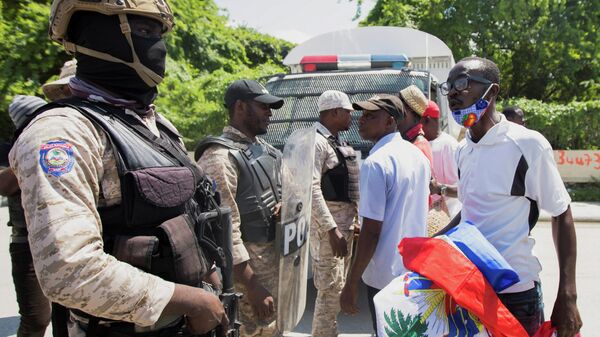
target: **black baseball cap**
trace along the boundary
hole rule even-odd
[[[269,94],[267,89],[259,83],[253,80],[242,79],[234,82],[228,87],[225,96],[225,105],[228,109],[233,106],[237,100],[249,100],[251,99],[255,101],[267,104],[271,109],[278,109],[283,106],[284,102],[282,98]]]
[[[379,110],[383,110],[385,111],[397,120],[403,119],[404,113],[404,107],[402,102],[398,96],[387,94],[379,94],[372,97],[365,101],[360,101],[352,104],[355,110],[365,110],[370,111]]]

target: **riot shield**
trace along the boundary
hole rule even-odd
[[[282,197],[281,222],[277,229],[277,242],[280,254],[279,265],[279,276],[277,314],[277,323],[279,330],[283,332],[290,331],[295,327],[302,317],[305,308],[309,258],[309,232],[311,216],[312,188],[312,173],[314,169],[314,160],[316,127],[312,127],[298,130],[293,132],[285,143],[282,161]]]

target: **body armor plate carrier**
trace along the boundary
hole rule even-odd
[[[334,150],[339,162],[338,165],[322,174],[321,181],[321,189],[323,194],[323,198],[327,201],[331,201],[354,202],[358,201],[358,163],[354,151],[351,147],[342,145],[332,137],[328,137],[317,131],[317,132],[323,136]]]
[[[118,259],[166,280],[197,287],[203,287],[202,280],[210,270],[213,261],[220,265],[223,259],[223,250],[214,243],[211,221],[230,221],[228,209],[220,209],[210,183],[190,158],[179,141],[179,134],[169,125],[157,119],[160,137],[155,136],[137,117],[126,114],[123,109],[106,104],[89,102],[78,98],[72,98],[47,105],[39,113],[57,107],[68,107],[77,110],[106,133],[114,152],[121,187],[122,201],[119,205],[98,209],[101,218],[105,251]],[[127,332],[132,332],[132,323],[115,323],[110,325]],[[90,324],[99,320],[77,310],[72,311],[77,315],[90,318]],[[210,219],[204,214],[219,214],[219,219]]]
[[[263,140],[258,138],[256,143],[237,143],[225,136],[209,137],[200,142],[195,152],[195,159],[198,160],[209,146],[220,145],[229,149],[231,155],[235,158],[239,174],[236,195],[236,202],[240,215],[242,239],[249,242],[257,242],[261,243],[274,241],[276,231],[276,224],[273,218],[274,207],[280,201],[281,193],[280,167],[281,163],[281,153]]]

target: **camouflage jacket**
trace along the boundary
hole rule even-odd
[[[50,299],[67,307],[80,309],[92,315],[134,323],[139,326],[154,326],[174,292],[174,284],[119,261],[103,251],[102,226],[97,208],[119,204],[121,200],[120,184],[116,166],[115,154],[105,133],[77,111],[70,108],[56,108],[40,114],[31,122],[17,141],[10,154],[10,163],[17,176],[21,190],[34,266],[44,293]],[[156,115],[151,114],[141,120],[157,136]]]

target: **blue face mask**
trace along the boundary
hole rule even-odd
[[[472,127],[476,123],[480,120],[482,114],[486,111],[488,107],[490,102],[484,99],[484,98],[492,87],[492,85],[490,85],[483,95],[475,103],[468,107],[463,109],[452,111],[452,115],[454,119],[458,124],[468,128]]]

